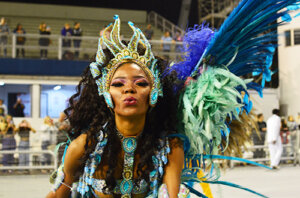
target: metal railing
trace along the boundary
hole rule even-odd
[[[292,161],[294,165],[299,164],[300,164],[300,151],[299,153],[300,145],[300,132],[298,129],[297,133],[295,142],[295,145],[291,144],[292,143],[282,144],[283,150],[280,160],[281,161]],[[254,145],[246,149],[249,151],[253,152],[259,149],[262,150],[263,148],[263,153],[264,151],[265,155],[264,157],[260,157],[254,158],[254,152],[252,157],[245,157],[245,158],[255,162],[270,162],[269,149],[268,145]],[[234,167],[235,164],[241,162],[231,160],[230,163],[230,167]],[[287,151],[288,149],[294,151],[288,153]]]
[[[163,32],[168,31],[172,34],[170,35],[175,35],[176,32],[180,32],[182,36],[185,32],[182,28],[181,28],[176,25],[167,19],[157,13],[153,11],[150,11],[148,14],[147,18],[147,22],[153,25],[157,28],[162,30]]]
[[[54,159],[51,159],[51,162],[54,162],[49,165],[33,165],[33,160],[28,161],[30,162],[28,166],[13,165],[11,166],[0,166],[0,170],[22,170],[26,169],[30,170],[41,169],[51,169],[56,170],[58,166],[58,162],[57,157],[53,151],[49,150],[37,150],[39,151],[31,150],[0,150],[0,155],[11,154],[20,154],[20,153],[24,154],[28,154],[31,156],[28,158],[32,159],[33,155],[49,154]]]
[[[17,34],[11,33],[6,36],[8,41],[6,45],[0,45],[0,57],[3,57],[3,51],[5,47],[7,50],[7,57],[14,58],[23,58],[23,49],[25,53],[25,58],[57,59],[60,60],[64,59],[71,60],[75,59],[84,60],[90,60],[96,53],[98,45],[98,37],[84,36],[80,37],[72,36],[67,37],[59,35],[51,35],[29,34]],[[155,55],[161,56],[165,56],[172,60],[179,59],[177,58],[183,54],[179,50],[182,46],[182,42],[177,42],[173,41],[169,42],[163,42],[160,40],[149,40],[152,46],[152,50]],[[163,51],[163,45],[171,45],[171,51]],[[24,45],[17,42],[18,37],[24,37],[25,39]],[[80,47],[74,47],[74,41],[80,40]],[[42,39],[46,40],[47,45],[40,44]],[[42,56],[42,50],[44,53],[46,49],[47,56],[45,57]],[[123,38],[124,41],[129,41],[129,38]],[[80,54],[76,57],[76,53]],[[68,43],[67,45],[62,43]]]

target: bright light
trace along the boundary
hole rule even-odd
[[[56,86],[52,89],[56,90],[56,91],[61,89],[61,86],[59,85]]]
[[[4,82],[0,81],[0,86],[4,86],[6,84]]]

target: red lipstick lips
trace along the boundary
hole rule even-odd
[[[133,97],[127,97],[124,101],[125,105],[131,106],[132,105],[136,105],[137,103],[137,99]]]

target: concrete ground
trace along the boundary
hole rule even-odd
[[[281,166],[281,169],[277,171],[263,169],[263,168],[247,166],[248,167],[236,167],[232,169],[228,169],[223,175],[220,180],[232,182],[254,190],[271,198],[300,198],[300,167],[298,166],[287,165],[285,166]],[[0,175],[0,198],[44,198],[51,187],[49,183],[49,176],[44,174],[44,175],[39,174],[31,175]],[[217,185],[210,185],[213,192],[214,198],[255,198],[259,196],[250,193],[243,190]]]

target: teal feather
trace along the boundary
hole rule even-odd
[[[228,117],[233,120],[233,117],[238,118],[238,112],[235,110],[244,107],[239,101],[242,101],[242,97],[239,91],[234,88],[240,86],[246,89],[246,85],[244,81],[227,70],[220,68],[210,67],[195,81],[191,81],[184,92],[182,96],[183,101],[180,106],[180,110],[182,119],[182,128],[185,134],[189,138],[191,146],[190,152],[194,154],[217,154],[220,150],[220,145],[222,141],[222,135],[221,131],[227,131],[226,118]]]

